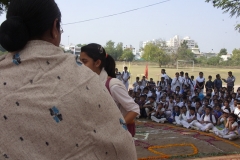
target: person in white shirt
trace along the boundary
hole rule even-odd
[[[185,73],[185,77],[183,81],[183,84],[187,86],[187,88],[188,86],[190,90],[193,94],[194,89],[194,85],[192,81],[189,77],[188,73]]]
[[[205,78],[203,76],[203,72],[199,72],[199,77],[196,78],[196,89],[200,89],[201,91],[202,93],[205,85]]]
[[[122,73],[122,78],[121,76],[122,80],[122,81],[128,91],[129,85],[130,73],[127,71],[128,69],[125,65],[124,70]]]
[[[143,76],[141,82],[141,86],[145,88],[147,85],[148,81],[147,81],[145,76]]]
[[[232,105],[230,107],[231,111],[234,111],[232,112],[233,114],[235,110],[238,106],[237,105],[237,101],[239,100],[235,99],[234,100],[234,101]]]
[[[180,115],[179,116],[175,116],[175,121],[177,126],[183,126],[187,128],[189,128],[187,121],[187,110],[186,106],[182,106],[184,107],[180,108]]]
[[[161,71],[162,76],[161,74],[161,77],[164,77],[165,82],[168,84],[169,84],[169,77],[166,73],[166,71],[167,70],[163,69]]]
[[[147,117],[151,117],[151,115],[153,112],[154,114],[157,109],[157,103],[155,101],[155,97],[149,97],[149,99],[148,97],[149,101],[147,101],[145,105],[142,107],[145,108],[146,113]]]
[[[158,87],[157,88],[156,93],[157,97],[156,98],[156,102],[160,102],[161,96],[162,98],[162,87],[160,86]]]
[[[182,108],[183,104],[183,102],[180,102],[180,98],[178,97],[176,97],[175,101],[175,105],[173,106],[177,106],[181,108]]]
[[[115,68],[115,70],[116,78],[120,80],[121,82],[122,80],[122,76],[120,72],[119,73],[118,68]]]
[[[214,115],[212,113],[211,115],[212,108],[209,106],[207,106],[205,110],[205,114],[202,115],[200,120],[198,123],[197,121],[193,123],[194,126],[198,128],[202,131],[210,132],[208,131],[211,130],[214,126],[215,123],[216,125],[216,120]]]
[[[174,92],[177,86],[181,87],[180,88],[180,90],[182,90],[182,86],[183,82],[181,77],[179,77],[179,73],[177,72],[175,75],[177,76],[173,79],[171,84],[172,88],[171,88],[173,92]]]
[[[93,43],[85,46],[81,48],[80,60],[84,63],[83,64],[99,75],[100,79],[104,85],[105,85],[122,114],[124,118],[129,131],[134,137],[135,133],[135,119],[140,113],[139,105],[135,103],[131,96],[130,97],[126,88],[121,81],[116,78],[115,71],[115,67],[116,65],[114,60],[111,56],[106,54],[105,50],[102,46],[98,44]],[[127,72],[127,67],[125,67],[125,71],[123,72]]]
[[[184,124],[184,127],[187,128],[193,128],[194,130],[194,128],[193,124],[198,121],[201,121],[201,117],[200,117],[199,113],[197,113],[195,112],[195,108],[194,107],[190,107],[188,112],[187,115],[187,123]]]
[[[166,82],[164,77],[161,77],[161,79],[159,83],[158,82],[158,86],[161,86],[163,90],[167,90],[167,86],[168,86],[167,82]]]
[[[163,123],[167,120],[165,114],[165,109],[163,103],[160,102],[155,110],[151,115],[152,122],[153,121],[154,121],[158,123]]]
[[[165,113],[167,118],[171,117],[173,111],[174,105],[174,100],[173,102],[174,97],[172,96],[169,97],[168,105],[166,107]]]
[[[136,77],[136,82],[133,83],[133,91],[136,92],[137,92],[138,87],[137,89],[137,87],[139,82],[139,77]]]
[[[240,100],[238,100],[237,103],[237,108],[235,108],[234,113],[234,114],[238,116],[238,121],[240,126]]]
[[[229,139],[229,140],[233,140],[239,137],[238,129],[237,116],[235,114],[231,113],[228,118],[227,121],[227,122],[224,129],[223,130],[219,130],[215,129],[214,133],[218,136],[222,138]]]

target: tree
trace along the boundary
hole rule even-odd
[[[169,63],[170,61],[170,56],[166,53],[164,44],[159,42],[154,42],[156,43],[149,43],[144,47],[143,52],[144,52],[142,56],[143,59],[147,61],[149,61],[158,62],[159,66],[165,65]]]
[[[240,62],[240,49],[234,49],[232,53],[233,54],[231,60],[232,60],[234,65],[238,65]]]
[[[219,53],[218,56],[227,55],[227,49],[223,48],[222,48]]]
[[[188,50],[187,41],[183,41],[180,46],[177,50],[177,52],[175,56],[176,60],[193,60],[195,59],[194,54],[189,48]]]
[[[215,65],[213,66],[219,65],[219,64],[221,60],[222,59],[218,56],[213,56],[215,57],[212,57],[208,59],[207,60],[207,64],[210,65]]]
[[[234,16],[239,17],[240,15],[240,0],[204,0],[207,2],[212,2],[214,7],[222,9],[224,12],[222,13],[226,13],[230,12],[230,16],[232,17]],[[236,25],[235,29],[239,31],[240,33],[240,24]]]
[[[104,47],[106,51],[106,53],[112,56],[114,60],[117,60],[118,56],[117,58],[115,47],[115,42],[114,42],[110,40],[106,43],[106,46]]]
[[[10,0],[0,0],[0,14],[1,14],[5,11],[6,11],[10,2]]]
[[[116,60],[119,60],[122,56],[124,52],[123,51],[123,43],[121,42],[119,43],[118,43],[115,49],[116,55]]]
[[[131,61],[134,59],[134,55],[132,51],[132,49],[128,48],[124,50],[122,55],[120,59],[122,60]]]

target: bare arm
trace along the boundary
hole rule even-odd
[[[126,123],[126,124],[130,124],[134,122],[134,120],[138,114],[138,113],[131,111],[130,110],[124,118]]]

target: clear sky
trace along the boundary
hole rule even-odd
[[[69,36],[69,42],[75,44],[82,44],[94,42],[105,45],[108,40],[111,40],[115,42],[123,42],[124,45],[131,45],[138,49],[140,41],[144,41],[161,38],[161,39],[168,40],[175,35],[179,35],[181,37],[189,36],[197,42],[200,48],[201,52],[208,52],[212,50],[215,52],[219,52],[221,48],[226,48],[231,53],[234,48],[240,48],[240,33],[234,30],[234,26],[237,22],[240,23],[240,18],[232,17],[231,19],[228,13],[224,14],[223,15],[222,10],[214,8],[211,3],[205,3],[205,0],[170,0],[170,1],[162,4],[136,11],[108,18],[70,25],[63,25],[64,32],[62,36],[62,44],[67,45]],[[85,1],[81,0],[56,0],[62,13],[62,24],[89,19],[107,15],[124,11],[159,2],[162,0],[100,0],[89,0]],[[0,23],[5,19],[5,15],[0,16]]]

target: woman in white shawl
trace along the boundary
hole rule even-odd
[[[0,44],[9,52],[0,58],[0,124],[1,128],[0,133],[0,159],[17,160],[99,160],[137,160],[135,144],[132,137],[127,130],[123,117],[106,89],[99,80],[99,76],[76,60],[74,55],[68,54],[64,54],[62,49],[59,46],[63,31],[61,28],[61,13],[57,5],[54,0],[11,0],[7,13],[6,20],[1,24],[0,31]]]
[[[108,89],[112,97],[116,103],[125,119],[125,121],[128,127],[129,132],[134,136],[135,134],[135,126],[134,119],[140,114],[140,110],[139,107],[129,95],[125,87],[121,81],[117,79],[116,80],[115,69],[115,62],[111,56],[106,54],[105,50],[101,45],[92,43],[81,48],[80,60],[88,67],[100,76],[100,79],[103,83]]]

